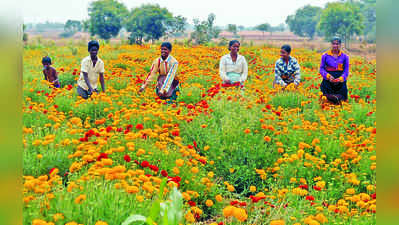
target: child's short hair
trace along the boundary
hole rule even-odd
[[[48,56],[46,56],[42,58],[42,64],[46,63],[51,64],[51,58]]]
[[[166,47],[170,52],[172,49],[172,44],[169,42],[164,42],[161,44],[161,48],[164,47]]]
[[[91,48],[95,46],[96,46],[98,50],[100,47],[99,42],[95,40],[90,40],[92,41],[88,42],[88,50],[89,52]]]

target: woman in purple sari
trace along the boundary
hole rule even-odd
[[[320,68],[320,73],[323,78],[320,88],[323,94],[327,99],[335,104],[338,104],[342,101],[346,101],[348,98],[347,80],[349,73],[349,56],[341,51],[341,39],[337,37],[334,37],[331,42],[332,46],[331,50],[323,54],[321,61]]]

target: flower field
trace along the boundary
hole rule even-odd
[[[138,90],[150,69],[153,59],[159,55],[159,46],[145,46],[109,44],[100,46],[99,56],[105,63],[106,93],[95,94],[88,100],[81,99],[76,92],[76,81],[80,74],[80,60],[88,54],[86,45],[68,46],[45,45],[25,46],[24,56],[23,111],[23,178],[24,224],[119,225],[135,214],[150,218],[146,223],[173,224],[181,217],[180,224],[309,224],[376,224],[376,61],[369,62],[359,57],[352,56],[348,83],[350,100],[338,106],[327,103],[319,91],[321,77],[318,72],[321,54],[305,49],[294,49],[292,53],[301,65],[302,82],[298,89],[291,87],[284,91],[272,89],[275,62],[279,57],[279,48],[255,46],[241,46],[240,54],[246,57],[249,69],[245,90],[221,87],[219,75],[219,58],[228,52],[227,47],[173,45],[172,55],[179,61],[178,76],[182,86],[176,104],[167,104],[156,97],[154,89],[155,83],[139,95]],[[53,89],[43,80],[41,58],[47,54],[53,58],[53,65],[59,73],[61,89]]]

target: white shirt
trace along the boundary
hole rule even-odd
[[[237,57],[236,62],[233,62],[230,53],[223,56],[220,61],[220,76],[223,81],[228,80],[227,73],[230,72],[241,74],[240,81],[241,83],[245,81],[247,79],[248,71],[248,66],[244,56],[238,54]]]
[[[104,62],[98,57],[97,56],[97,61],[94,67],[93,66],[93,61],[92,61],[90,56],[86,56],[82,61],[81,64],[81,69],[80,76],[78,82],[77,82],[79,86],[85,90],[88,90],[88,87],[85,81],[83,76],[83,72],[89,73],[88,74],[88,79],[92,88],[95,89],[97,88],[99,73],[104,73]]]

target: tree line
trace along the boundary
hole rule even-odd
[[[346,47],[351,39],[356,36],[360,39],[370,42],[375,42],[376,38],[376,0],[341,0],[341,1],[329,3],[323,8],[307,5],[297,10],[294,15],[290,15],[286,18],[286,22],[293,33],[299,36],[312,39],[316,36],[320,36],[329,39],[334,36],[339,36],[344,40]]]
[[[340,36],[347,43],[352,38],[356,36],[361,38],[370,42],[375,42],[376,36],[376,0],[342,0],[326,4],[325,8],[307,5],[297,10],[294,15],[289,15],[285,21],[288,27],[284,23],[277,26],[272,26],[268,23],[260,24],[252,28],[246,28],[242,26],[234,24],[229,24],[224,28],[215,26],[216,15],[212,13],[208,15],[207,19],[203,21],[196,19],[193,20],[194,24],[189,40],[199,44],[203,44],[208,42],[212,39],[218,37],[220,32],[224,29],[232,33],[238,38],[238,31],[246,29],[272,33],[278,31],[284,31],[288,29],[298,36],[305,37],[313,39],[317,36],[329,39],[333,36]],[[93,36],[97,35],[102,39],[108,40],[118,35],[122,28],[129,33],[128,39],[131,44],[141,44],[144,42],[158,40],[162,37],[175,37],[182,36],[189,25],[186,18],[180,15],[175,16],[166,8],[161,7],[157,4],[145,4],[130,10],[122,3],[116,0],[98,0],[90,3],[88,10],[88,19],[83,21],[73,20],[68,20],[64,26],[64,31],[60,37],[69,37],[77,32],[82,31],[88,32]]]

